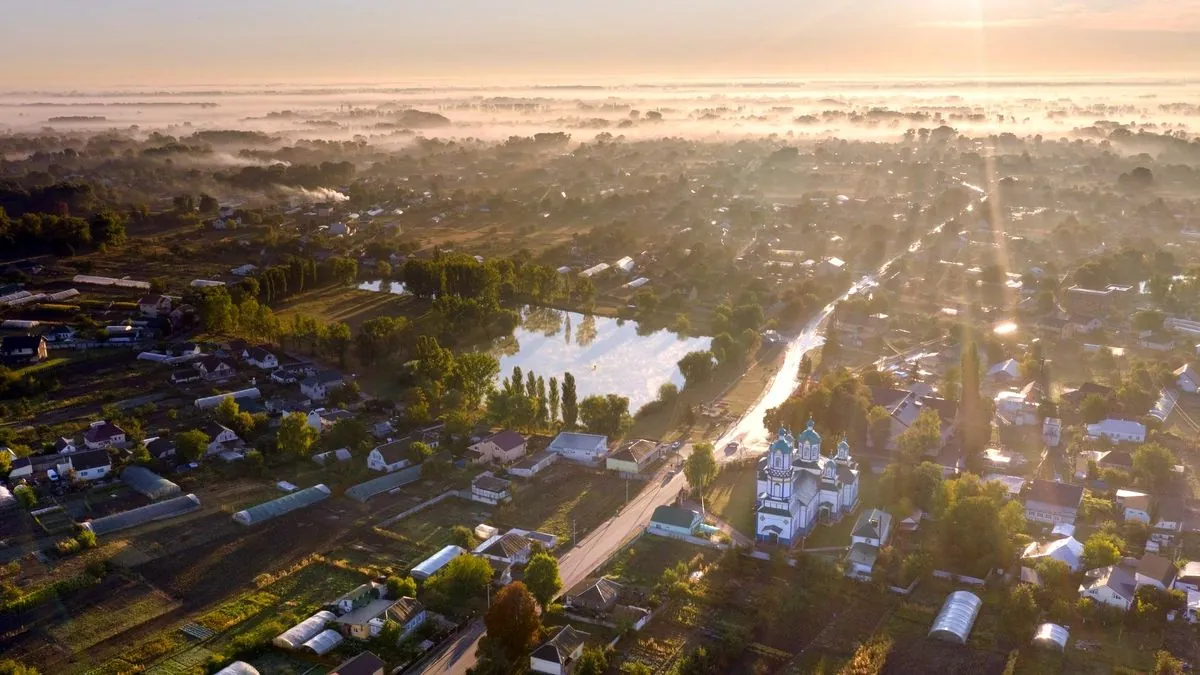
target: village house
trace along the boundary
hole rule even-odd
[[[76,452],[78,449],[74,440],[67,437],[60,437],[55,442],[54,447],[56,454],[70,454]]]
[[[1122,496],[1119,489],[1117,497],[1117,502],[1123,511],[1123,517],[1125,521],[1134,521],[1149,524],[1151,519],[1151,501],[1149,495],[1138,493]]]
[[[0,340],[0,359],[9,364],[34,363],[44,361],[48,356],[47,340],[42,336],[10,335]]]
[[[403,598],[396,600],[377,598],[360,605],[334,620],[339,630],[348,637],[362,641],[366,641],[376,637],[382,632],[387,621],[394,621],[401,627],[400,634],[401,639],[417,629],[425,622],[426,612],[422,604],[412,598]]]
[[[202,430],[208,435],[210,440],[207,447],[206,454],[211,455],[216,454],[224,451],[228,449],[226,446],[240,443],[240,439],[234,431],[215,421],[209,421],[204,426]]]
[[[892,515],[878,509],[871,509],[861,513],[851,533],[851,543],[847,556],[847,574],[851,576],[870,577],[880,550],[887,544],[891,531]]]
[[[500,478],[496,477],[489,471],[476,476],[472,481],[471,488],[471,498],[475,501],[492,505],[496,505],[511,500],[511,482]]]
[[[472,553],[480,557],[520,566],[527,563],[532,553],[532,540],[513,531],[502,535],[494,535],[477,546]]]
[[[1137,562],[1135,569],[1135,581],[1137,586],[1152,586],[1161,590],[1167,590],[1172,588],[1178,572],[1173,561],[1153,553],[1146,553]]]
[[[165,437],[153,437],[145,440],[144,444],[151,457],[157,460],[164,460],[176,456],[176,447],[174,442]]]
[[[1109,418],[1095,424],[1087,424],[1087,435],[1094,440],[1104,438],[1115,443],[1133,443],[1137,444],[1144,443],[1146,438],[1146,427],[1141,423],[1129,420]]]
[[[1171,532],[1181,532],[1184,527],[1184,523],[1189,517],[1189,510],[1185,501],[1178,498],[1165,498],[1158,500],[1156,515],[1152,526],[1155,530]]]
[[[170,297],[163,295],[144,296],[138,300],[138,306],[139,312],[142,316],[153,317],[167,316],[171,313],[173,304]]]
[[[360,585],[336,599],[330,605],[338,615],[343,615],[363,606],[374,600],[386,597],[386,586],[376,582],[369,582]]]
[[[65,463],[73,470],[77,479],[85,481],[93,481],[102,479],[110,473],[112,468],[111,459],[106,449],[79,452],[67,455]]]
[[[323,400],[334,390],[345,385],[344,377],[339,372],[326,370],[305,378],[301,383],[300,387],[303,394],[312,400],[317,401]]]
[[[606,458],[606,469],[625,475],[636,475],[640,474],[660,457],[662,450],[665,446],[653,441],[642,439],[625,442]]]
[[[560,455],[565,459],[592,466],[598,465],[606,454],[608,441],[607,437],[602,435],[570,432],[560,432],[547,448],[549,452]]]
[[[1031,542],[1024,550],[1021,557],[1022,564],[1033,567],[1042,559],[1051,559],[1058,560],[1066,564],[1072,572],[1077,572],[1082,568],[1083,550],[1083,544],[1072,536],[1068,536],[1047,542]]]
[[[577,630],[568,625],[559,630],[555,636],[546,642],[534,649],[530,656],[530,671],[547,675],[568,675],[573,671],[576,661],[580,658],[588,634]]]
[[[1020,377],[1020,365],[1018,361],[1010,358],[994,365],[988,370],[985,376],[985,382],[994,387],[1007,387],[1017,382]]]
[[[1189,561],[1179,571],[1174,582],[1174,586],[1177,590],[1196,592],[1200,592],[1200,562],[1196,561]]]
[[[125,431],[119,427],[106,421],[97,421],[91,423],[84,433],[84,446],[91,450],[103,449],[111,447],[122,447],[126,441]]]
[[[262,370],[274,370],[279,367],[279,362],[277,357],[272,353],[261,347],[251,347],[245,351],[245,361],[250,365]]]
[[[409,447],[414,441],[408,437],[377,446],[368,454],[367,465],[370,470],[390,473],[410,466],[412,462],[409,456]]]
[[[613,610],[623,590],[623,586],[608,578],[601,577],[583,580],[564,595],[564,603],[568,608],[584,610],[597,614],[607,614]]]
[[[646,531],[663,536],[676,538],[693,536],[702,523],[702,517],[697,511],[664,505],[656,507]]]
[[[494,462],[506,465],[516,461],[525,456],[526,450],[526,438],[517,432],[509,430],[502,430],[491,435],[470,446],[467,450],[475,455],[472,461],[481,462]]]
[[[1118,608],[1127,612],[1132,606],[1136,596],[1136,580],[1133,573],[1123,566],[1113,565],[1086,572],[1084,581],[1079,588],[1080,597],[1089,598],[1098,603]]]
[[[217,381],[227,379],[236,374],[236,370],[232,364],[222,358],[215,356],[206,356],[192,362],[195,370],[200,373],[203,379],[210,381]]]
[[[308,413],[307,418],[308,426],[317,432],[322,433],[330,429],[339,421],[354,418],[354,414],[346,410],[335,409],[318,408]]]
[[[385,675],[386,663],[370,651],[363,651],[330,671],[327,675]]]
[[[1026,518],[1032,521],[1051,524],[1067,523],[1074,524],[1081,504],[1084,490],[1082,486],[1037,479],[1030,482],[1023,496],[1025,507]]]
[[[1096,395],[1107,400],[1114,393],[1110,387],[1092,382],[1085,382],[1077,388],[1064,391],[1060,398],[1064,405],[1074,408],[1078,408],[1089,395]]]

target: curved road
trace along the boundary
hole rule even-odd
[[[942,231],[943,223],[924,235],[903,252],[885,262],[873,273],[863,277],[809,320],[788,345],[783,364],[755,404],[717,440],[715,446],[718,463],[730,459],[722,449],[731,441],[739,441],[745,448],[763,448],[767,445],[768,433],[763,421],[767,411],[782,404],[799,385],[799,365],[804,355],[824,342],[825,323],[838,303],[876,284],[876,280],[897,260],[920,249],[925,237]],[[655,479],[615,516],[590,533],[560,558],[559,567],[565,591],[584,579],[627,541],[643,530],[656,507],[674,502],[686,481],[681,471],[663,480]],[[463,675],[476,663],[475,650],[484,632],[482,621],[477,619],[441,653],[418,672],[433,675]],[[964,187],[983,195],[983,189],[963,183]],[[684,446],[680,454],[690,452],[690,446]],[[966,210],[973,210],[973,203]]]

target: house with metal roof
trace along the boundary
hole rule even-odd
[[[515,532],[509,532],[503,535],[496,535],[478,545],[472,553],[485,558],[522,566],[527,563],[532,553],[532,540]]]
[[[1025,506],[1026,518],[1031,521],[1052,524],[1066,523],[1074,524],[1081,504],[1084,490],[1082,486],[1052,481],[1038,479],[1029,482],[1022,496]]]
[[[494,462],[507,465],[520,459],[525,456],[527,443],[525,437],[516,431],[508,430],[501,430],[469,446],[468,450],[476,456],[474,461],[485,462]]]
[[[602,577],[585,579],[564,594],[565,604],[570,608],[586,610],[598,614],[604,614],[612,611],[624,589],[622,585],[608,578]]]
[[[473,479],[471,485],[471,499],[483,503],[494,505],[509,501],[511,497],[511,481],[496,477],[490,472],[484,472]]]
[[[545,451],[543,451],[531,456],[527,456],[516,463],[509,467],[508,472],[512,475],[524,478],[530,478],[544,470],[554,463],[558,459],[559,455]]]
[[[689,537],[699,528],[702,522],[701,514],[693,510],[663,505],[656,508],[647,528],[647,532],[669,537]]]
[[[1022,554],[1022,564],[1033,566],[1043,559],[1051,559],[1058,560],[1066,564],[1072,572],[1078,572],[1082,567],[1083,552],[1084,548],[1083,544],[1077,540],[1072,535],[1047,542],[1031,542],[1024,550]]]
[[[935,619],[929,633],[929,637],[965,645],[982,605],[982,601],[978,596],[966,591],[957,591],[950,594]]]
[[[530,656],[530,671],[537,673],[542,673],[546,675],[567,675],[572,671],[575,663],[581,655],[588,634],[577,630],[568,625],[563,627],[555,636],[535,649]]]
[[[1078,591],[1081,597],[1090,599],[1096,602],[1128,611],[1134,604],[1137,584],[1135,574],[1122,565],[1113,565],[1088,571]]]
[[[882,547],[886,545],[892,531],[892,518],[890,514],[877,508],[861,512],[851,533],[851,543],[847,556],[846,575],[869,578]]]
[[[592,466],[599,464],[604,458],[607,452],[608,440],[606,436],[595,434],[568,432],[560,432],[548,446],[547,451],[558,455],[565,459]]]
[[[95,450],[123,446],[126,441],[126,432],[118,426],[105,421],[91,422],[84,434],[84,445],[91,450]]]
[[[386,663],[370,651],[363,651],[330,671],[327,675],[384,675]]]
[[[643,439],[638,439],[625,442],[606,457],[606,469],[627,475],[636,475],[640,474],[660,457],[664,446],[654,441]]]

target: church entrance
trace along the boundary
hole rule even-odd
[[[828,525],[833,522],[833,514],[832,505],[828,503],[823,503],[819,508],[818,518],[821,524]]]

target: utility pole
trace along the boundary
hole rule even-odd
[[[577,544],[576,527],[576,521],[574,518],[572,521],[572,538],[573,546]]]

